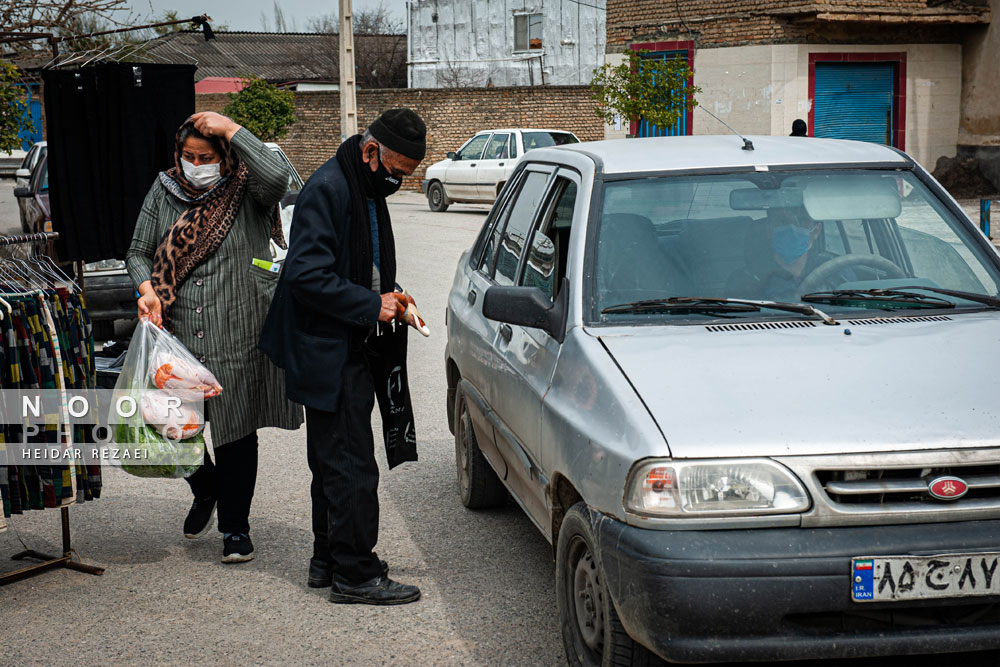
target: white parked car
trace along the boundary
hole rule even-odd
[[[493,203],[512,172],[520,156],[533,149],[579,143],[579,139],[572,132],[549,129],[496,129],[481,131],[468,140],[457,152],[449,152],[446,159],[433,164],[427,169],[422,187],[432,211],[443,212],[453,203]]]
[[[283,161],[288,169],[289,175],[288,188],[280,203],[280,212],[283,231],[286,242],[290,237],[290,231],[295,201],[304,184],[302,179],[295,168],[277,143],[267,142],[264,144],[277,154]],[[272,240],[270,246],[273,261],[280,262],[285,258],[287,250],[279,248]]]

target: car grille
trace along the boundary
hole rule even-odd
[[[730,332],[783,329],[806,328],[812,328],[817,326],[816,321],[803,321],[752,322],[735,324],[711,325],[706,325],[705,329],[711,332]],[[943,315],[932,316],[880,317],[876,318],[844,319],[840,320],[841,325],[852,326],[924,323],[951,321],[951,317]]]
[[[948,626],[953,628],[987,626],[1000,623],[1000,605],[990,603],[938,604],[934,606],[898,606],[894,603],[892,609],[873,609],[842,612],[792,614],[785,617],[790,623],[804,630],[814,631],[853,633],[868,633],[883,630],[937,626]]]
[[[901,505],[956,506],[975,504],[981,500],[1000,500],[1000,465],[977,465],[973,466],[961,466],[891,469],[872,468],[857,470],[816,470],[816,477],[829,500],[835,503],[857,506],[868,505],[884,508],[888,505]],[[965,495],[955,500],[939,500],[930,495],[928,488],[930,481],[943,476],[955,476],[964,481],[970,488]]]

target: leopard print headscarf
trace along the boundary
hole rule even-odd
[[[198,266],[216,252],[230,231],[246,192],[249,171],[226,139],[213,137],[207,139],[222,156],[225,175],[208,191],[195,189],[185,178],[181,164],[182,145],[181,136],[189,126],[193,131],[193,121],[189,118],[179,129],[176,137],[175,166],[160,175],[160,181],[171,194],[189,205],[188,209],[177,219],[166,233],[154,254],[152,276],[152,286],[161,303],[164,327],[170,328],[170,311],[176,299],[176,291]],[[276,205],[272,213],[271,230],[273,239],[282,248],[286,247],[282,231],[279,209]],[[193,136],[204,138],[195,130]]]

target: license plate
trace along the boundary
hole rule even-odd
[[[900,556],[856,557],[852,559],[852,599],[856,602],[878,602],[938,598],[948,598],[989,595],[1000,595],[1000,553],[968,553],[928,556]]]

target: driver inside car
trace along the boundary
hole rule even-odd
[[[749,230],[745,250],[745,266],[735,271],[728,279],[726,296],[732,298],[763,299],[781,301],[798,301],[801,294],[800,285],[817,267],[836,256],[823,250],[820,241],[822,230],[820,223],[810,217],[803,207],[775,207],[767,210],[767,218],[752,223],[756,229]],[[839,282],[854,279],[845,273]]]

